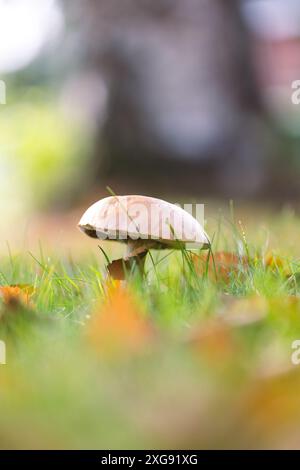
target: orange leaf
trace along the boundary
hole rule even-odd
[[[205,359],[214,362],[224,361],[225,359],[230,360],[236,353],[236,346],[230,328],[224,322],[210,320],[203,325],[193,330],[188,339],[188,344],[192,346],[195,352]]]
[[[233,253],[229,252],[217,252],[212,255],[211,253],[207,253],[199,255],[194,255],[193,259],[196,271],[198,274],[203,275],[208,269],[208,275],[211,280],[222,280],[225,282],[229,282],[231,273],[237,274],[241,269],[248,267],[249,263],[248,257],[244,256],[239,256]]]
[[[270,252],[266,255],[265,260],[265,265],[270,268],[282,268],[284,263],[282,258],[279,256],[271,252]]]
[[[246,422],[249,428],[254,429],[256,434],[265,439],[270,438],[267,442],[267,447],[269,447],[268,442],[271,442],[276,448],[276,437],[280,448],[287,446],[286,448],[293,448],[299,440],[299,433],[295,434],[300,418],[299,396],[300,386],[299,373],[295,367],[282,373],[268,378],[255,381],[247,390],[247,392],[243,398],[243,404]],[[282,430],[286,431],[282,435]]]
[[[130,262],[129,260],[125,261],[124,259],[119,259],[112,261],[107,267],[109,273],[112,278],[112,279],[119,280],[125,280],[126,278],[126,272],[131,270],[130,269]]]
[[[287,259],[272,252],[269,252],[265,257],[265,267],[275,272],[280,272],[285,275],[289,277],[291,274],[289,264]]]
[[[144,316],[144,311],[128,288],[122,287],[120,283],[110,285],[107,297],[103,305],[93,314],[88,326],[87,330],[89,341],[95,348],[101,352],[105,352],[112,353],[120,351],[127,351],[132,352],[140,350],[148,343],[152,336],[153,331],[151,326]]]
[[[34,287],[30,285],[26,284],[19,284],[17,285],[0,286],[0,296],[5,304],[11,307],[19,306],[20,305],[24,305],[29,306],[30,302],[30,297],[34,291]]]

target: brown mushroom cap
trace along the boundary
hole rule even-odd
[[[127,243],[131,245],[142,246],[144,252],[146,245],[150,248],[154,247],[173,248],[178,246],[178,242],[186,244],[194,244],[197,246],[208,247],[210,243],[209,239],[200,223],[189,213],[178,206],[156,198],[136,195],[129,195],[127,196],[110,196],[98,201],[88,208],[82,217],[78,225],[81,230],[89,236],[96,238],[120,241]]]

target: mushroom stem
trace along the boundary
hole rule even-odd
[[[140,274],[143,277],[145,273],[144,269],[145,265],[146,255],[147,255],[147,251],[142,252],[144,253],[139,254],[131,259],[131,263],[135,261]]]

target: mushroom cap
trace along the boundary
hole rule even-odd
[[[130,195],[126,196],[111,196],[100,200],[89,207],[80,220],[78,225],[80,229],[89,236],[96,238],[128,242],[134,240],[147,240],[152,242],[156,242],[156,246],[169,247],[174,247],[178,246],[178,242],[198,245],[206,247],[210,245],[209,239],[202,226],[195,218],[182,208],[178,206],[156,198],[137,195]]]

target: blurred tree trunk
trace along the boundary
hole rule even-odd
[[[172,174],[180,181],[199,185],[239,192],[256,191],[262,181],[265,147],[261,105],[254,77],[249,48],[249,40],[239,11],[239,2],[231,0],[158,0],[154,2],[149,0],[86,0],[81,14],[84,34],[84,66],[102,75],[107,87],[107,104],[104,125],[99,122],[96,159],[105,147],[107,161],[111,171],[120,176],[130,173],[149,178],[158,174],[167,182]]]

